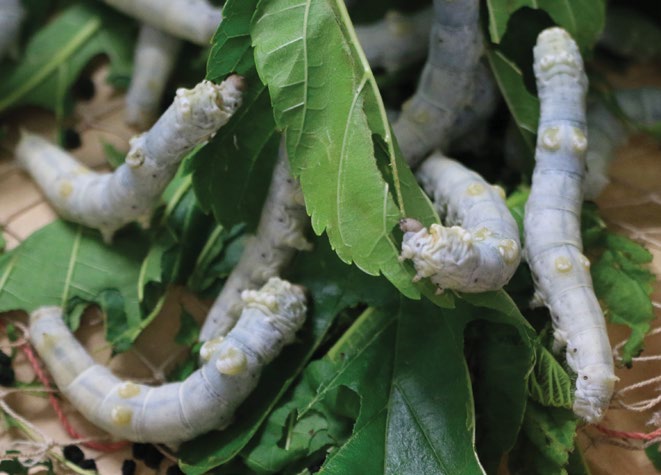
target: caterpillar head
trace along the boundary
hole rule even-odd
[[[587,90],[587,78],[584,72],[583,61],[576,43],[569,34],[562,28],[555,27],[544,30],[539,34],[534,51],[534,70],[538,85],[538,89],[543,89],[546,84],[555,78],[565,77],[574,82],[578,82],[583,88]]]
[[[589,423],[595,423],[601,420],[609,406],[614,390],[614,385],[619,379],[613,375],[612,367],[604,364],[595,364],[581,369],[578,374],[576,383],[575,400],[573,406],[574,413]]]
[[[469,232],[458,226],[446,227],[439,224],[433,224],[427,229],[414,220],[403,220],[400,226],[405,231],[400,259],[411,259],[417,272],[416,278],[429,277],[441,288],[457,288],[467,280],[477,264],[478,257],[473,246],[473,237]]]
[[[241,296],[246,308],[257,308],[263,312],[271,325],[277,328],[284,334],[293,334],[304,322],[307,310],[305,300],[306,300],[303,288],[277,277],[272,277],[260,290],[244,290]]]

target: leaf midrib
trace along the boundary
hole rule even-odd
[[[91,36],[100,29],[102,23],[99,18],[92,18],[85,24],[75,36],[71,38],[70,42],[62,48],[35,74],[2,100],[0,100],[0,111],[2,111],[36,87],[61,65],[65,61]]]

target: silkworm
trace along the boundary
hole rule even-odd
[[[487,64],[482,60],[476,68],[472,82],[471,97],[465,105],[459,110],[455,120],[447,131],[447,141],[451,150],[458,151],[479,151],[483,146],[484,134],[480,133],[488,126],[487,118],[492,115],[498,103],[500,96],[495,81]],[[399,118],[400,112],[391,108],[386,110],[389,122],[393,123]]]
[[[615,380],[612,355],[602,311],[595,296],[589,269],[589,260],[583,255],[580,228],[580,217],[587,142],[586,136],[585,97],[588,85],[581,57],[576,44],[564,29],[550,28],[540,33],[534,51],[534,67],[541,110],[531,190],[525,210],[524,225],[525,245],[524,254],[531,268],[536,290],[536,299],[548,307],[552,316],[556,351],[566,345],[566,361],[577,376],[573,409],[575,414],[592,423],[602,418],[612,396]]]
[[[395,11],[390,11],[386,14],[384,19],[368,25],[356,25],[355,30],[362,48],[369,63],[372,68],[382,68],[388,72],[396,71],[410,64],[423,59],[427,53],[433,13],[430,8],[425,8],[411,15],[404,15]]]
[[[177,37],[202,46],[208,45],[216,30],[222,18],[222,10],[209,4],[206,0],[169,0],[165,2],[161,0],[104,0],[105,3],[127,15],[153,27]]]
[[[293,342],[296,332],[304,323],[306,310],[305,298],[302,288],[273,277],[260,290],[245,291],[242,295],[245,305],[240,319],[228,335],[206,342],[200,350],[204,365],[183,381],[154,387],[121,380],[112,374],[108,368],[95,362],[62,320],[62,310],[58,307],[43,307],[30,314],[30,338],[61,392],[81,414],[94,424],[115,436],[138,442],[164,443],[174,445],[211,430],[222,428],[227,425],[236,409],[257,384],[262,368],[274,359],[285,345]]]
[[[20,28],[25,13],[20,0],[3,0],[0,4],[0,60],[2,60],[11,47],[17,42]]]
[[[433,223],[428,230],[415,220],[409,219],[402,220],[401,227],[405,233],[403,238],[401,259],[412,259],[417,273],[414,280],[428,277],[441,289],[452,289],[464,292],[480,292],[500,289],[508,282],[518,266],[521,254],[518,227],[505,202],[505,194],[501,187],[490,185],[478,174],[439,153],[435,153],[424,162],[419,169],[417,175],[428,194],[434,198],[435,205],[450,227]]]
[[[135,49],[133,73],[125,101],[125,117],[128,124],[142,130],[147,128],[157,119],[160,102],[167,82],[173,70],[182,41],[168,34],[147,25],[142,25]]]
[[[84,167],[73,157],[58,147],[35,135],[25,133],[16,148],[15,154],[19,164],[30,173],[61,216],[69,220],[99,229],[108,243],[115,231],[133,220],[147,220],[163,191],[175,173],[182,158],[197,145],[209,139],[221,126],[225,124],[240,105],[243,80],[237,76],[232,76],[219,85],[204,81],[191,90],[179,89],[173,103],[147,133],[135,137],[130,141],[131,147],[124,163],[112,173],[95,173]]]
[[[448,140],[447,130],[454,122],[459,112],[470,100],[474,74],[483,51],[482,38],[479,22],[479,0],[435,0],[433,22],[430,38],[428,58],[422,73],[416,92],[403,106],[402,113],[393,128],[404,157],[410,165],[414,166],[434,148],[443,147]]]
[[[608,168],[615,156],[615,150],[626,143],[630,135],[630,131],[619,117],[617,117],[603,102],[594,102],[588,106],[587,123],[590,139],[586,160],[587,164],[587,173],[584,185],[584,194],[587,199],[595,199],[609,182]],[[661,121],[661,89],[649,88],[616,90],[613,94],[615,100],[625,116],[640,125],[650,126],[657,122]]]
[[[224,335],[232,328],[241,312],[242,303],[239,297],[244,290],[257,288],[270,278],[279,274],[290,261],[296,251],[310,249],[311,245],[305,238],[304,234],[308,221],[302,194],[298,183],[291,175],[283,140],[269,190],[256,232],[248,241],[239,261],[230,274],[208,314],[200,333],[200,341],[206,341]]]

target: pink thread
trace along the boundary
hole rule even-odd
[[[30,363],[35,373],[43,385],[47,389],[52,389],[49,378],[44,371],[38,359],[27,341],[19,347],[23,352]],[[49,400],[61,424],[72,439],[77,440],[84,438],[73,428],[53,392],[49,392]],[[120,450],[129,445],[129,442],[123,441],[112,443],[104,443],[92,441],[82,441],[80,445],[102,452],[112,452]]]
[[[611,437],[626,439],[646,441],[650,441],[661,437],[661,428],[654,431],[648,433],[638,432],[634,432],[618,431],[610,429],[600,425],[594,425],[595,428],[601,432]]]

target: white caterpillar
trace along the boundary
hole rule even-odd
[[[404,232],[401,259],[412,259],[417,273],[414,281],[428,276],[441,290],[448,288],[464,292],[480,292],[500,289],[509,281],[519,264],[521,254],[518,227],[506,205],[502,188],[488,184],[481,176],[455,161],[437,153],[426,159],[416,174],[429,195],[433,197],[440,214],[445,215],[447,224],[455,226],[448,227],[432,223],[429,230],[413,219],[402,220],[401,227]]]
[[[225,283],[222,290],[209,312],[200,333],[200,340],[205,341],[224,335],[232,328],[241,312],[242,304],[240,297],[243,290],[257,288],[270,278],[279,274],[290,261],[297,250],[308,250],[312,246],[305,238],[304,233],[308,220],[301,191],[298,183],[291,175],[283,140],[269,190],[255,235],[251,237],[244,249],[242,256]]]
[[[369,63],[372,68],[382,68],[388,72],[396,71],[410,64],[423,59],[427,52],[432,21],[433,13],[430,8],[425,8],[411,15],[404,15],[395,11],[389,11],[383,20],[367,25],[356,25],[355,30],[362,48]]]
[[[106,241],[110,241],[114,232],[129,222],[148,218],[166,186],[175,173],[182,158],[197,145],[209,139],[221,126],[225,124],[240,105],[243,85],[243,79],[237,76],[232,76],[219,85],[204,81],[191,90],[179,89],[173,103],[148,132],[133,138],[125,163],[112,173],[95,173],[81,165],[76,159],[56,146],[34,135],[24,134],[15,151],[18,161],[33,177],[58,212],[66,219],[99,229]]]
[[[585,97],[588,86],[581,57],[576,44],[565,30],[551,27],[540,34],[534,49],[534,68],[541,108],[536,151],[536,161],[530,195],[525,210],[524,226],[525,240],[525,256],[530,266],[535,283],[537,299],[549,308],[553,320],[556,350],[566,345],[566,361],[577,374],[574,407],[574,413],[591,423],[601,420],[611,400],[615,381],[612,355],[603,314],[594,293],[589,268],[590,262],[582,253],[580,218],[585,161],[587,147],[585,109]]]
[[[403,155],[409,164],[415,165],[433,149],[444,146],[448,139],[447,131],[454,122],[459,112],[471,100],[475,71],[483,51],[482,38],[479,22],[479,0],[434,0],[434,21],[430,36],[429,54],[415,94],[402,108],[402,113],[393,128]]]
[[[95,362],[62,321],[62,310],[57,307],[43,307],[31,314],[30,321],[30,339],[49,370],[57,386],[77,410],[90,421],[113,435],[133,441],[170,444],[174,445],[211,430],[222,428],[229,424],[236,409],[255,387],[262,369],[278,355],[283,346],[294,341],[295,334],[305,320],[306,307],[303,289],[277,278],[272,278],[258,291],[245,291],[242,295],[245,305],[239,321],[228,335],[206,342],[200,351],[204,365],[182,382],[153,387],[121,380],[112,374],[108,368]]]
[[[20,0],[2,0],[0,3],[0,62],[9,50],[17,41],[20,28],[25,13]]]
[[[133,73],[125,101],[126,108],[125,115],[127,123],[141,130],[148,128],[158,116],[159,105],[167,82],[174,67],[178,53],[182,44],[181,40],[148,25],[142,25],[135,50]]]
[[[105,3],[129,16],[174,36],[202,46],[208,45],[216,30],[222,18],[222,10],[211,5],[205,0],[104,0]]]
[[[608,168],[615,156],[615,149],[625,144],[630,134],[630,129],[600,101],[589,105],[587,115],[587,122],[590,139],[586,160],[587,164],[587,173],[584,185],[585,199],[595,199],[609,182],[608,173]],[[614,97],[620,108],[627,117],[640,125],[649,126],[661,121],[661,89],[647,88],[639,88],[614,91]]]

